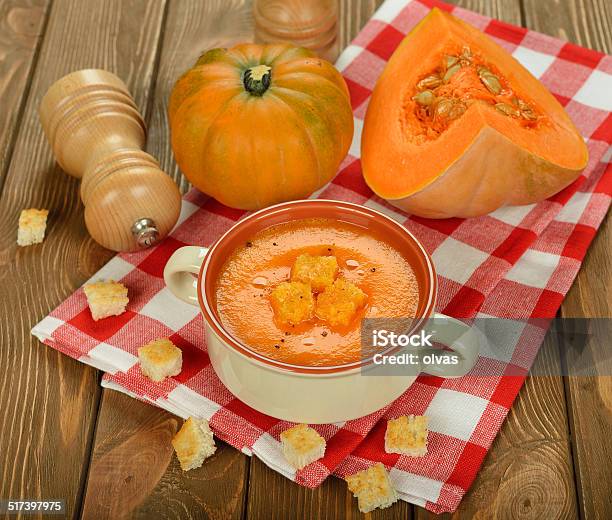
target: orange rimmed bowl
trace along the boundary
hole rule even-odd
[[[401,225],[378,211],[351,203],[318,199],[283,203],[256,212],[237,223],[209,248],[189,246],[178,249],[169,260],[164,270],[164,280],[175,296],[200,308],[204,318],[207,349],[214,370],[222,382],[237,398],[258,411],[283,420],[314,424],[346,421],[367,415],[386,406],[402,394],[416,379],[415,371],[401,375],[367,375],[376,368],[372,357],[337,366],[306,366],[289,364],[264,356],[251,346],[243,344],[226,330],[214,302],[216,280],[226,260],[232,252],[258,232],[273,225],[299,219],[322,218],[347,222],[363,228],[383,232],[386,239],[403,254],[412,267],[419,285],[419,303],[410,333],[416,332],[433,316],[437,289],[437,280],[432,260],[415,237]],[[454,377],[467,373],[475,363],[478,351],[477,341],[471,329],[459,321],[445,317],[452,324],[453,334],[447,328],[436,334],[435,341],[448,345],[460,356],[461,363],[452,370],[442,366],[428,367],[427,372],[441,377]],[[463,333],[460,340],[455,340],[457,328]]]

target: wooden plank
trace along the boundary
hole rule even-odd
[[[182,471],[174,454],[170,441],[183,422],[180,418],[115,391],[105,389],[101,404],[101,413],[96,432],[94,453],[91,464],[82,516],[84,519],[149,518],[241,518],[248,469],[245,456],[224,443],[217,441],[218,450],[201,468],[187,472]]]
[[[326,479],[322,485],[315,489],[309,489],[291,482],[277,472],[269,468],[255,456],[251,461],[249,490],[247,505],[247,517],[255,520],[262,519],[278,520],[294,518],[319,519],[353,519],[364,518],[357,508],[357,501],[348,490],[346,484],[343,480],[333,477]],[[405,502],[399,501],[391,507],[383,510],[376,510],[368,514],[367,518],[385,520],[401,519],[406,520],[413,518],[412,506]]]
[[[96,0],[73,2],[58,0],[52,6],[46,31],[6,178],[0,206],[0,247],[2,262],[0,292],[0,363],[4,375],[0,382],[0,494],[3,498],[66,499],[68,518],[77,515],[86,470],[99,399],[98,373],[40,344],[28,334],[32,326],[112,256],[88,238],[83,223],[77,182],[63,173],[55,164],[38,122],[37,109],[43,94],[51,83],[68,72],[85,67],[102,67],[117,73],[126,80],[141,107],[146,105],[148,89],[154,66],[163,13],[163,3],[159,1],[136,4],[126,1],[100,2]],[[44,244],[23,248],[16,248],[17,217],[23,207],[46,207],[51,211]]]
[[[358,33],[365,24],[371,17],[379,6],[382,4],[383,0],[339,0],[338,23],[338,32],[339,48],[344,49]]]
[[[612,477],[612,451],[609,434],[612,430],[612,375],[609,356],[609,337],[601,332],[595,336],[599,339],[589,344],[589,348],[583,350],[563,349],[567,367],[575,366],[578,358],[583,359],[587,356],[599,365],[599,376],[572,376],[564,378],[567,398],[577,486],[581,517],[587,519],[612,518],[612,500],[609,483]],[[612,279],[612,263],[609,256],[612,246],[612,228],[609,217],[598,234],[587,255],[583,266],[562,307],[562,317],[567,318],[584,318],[602,317],[609,320],[612,315],[612,300],[602,281]],[[602,323],[592,323],[596,327],[606,330]]]
[[[250,459],[238,451],[218,441],[219,450],[202,468],[188,472],[181,472],[169,442],[176,429],[177,418],[146,404],[104,389],[84,504],[84,518],[115,518],[119,512],[138,518],[156,518],[173,515],[167,506],[170,495],[173,504],[172,509],[182,518],[240,518],[243,514],[245,493]],[[167,105],[171,90],[178,77],[208,48],[227,46],[252,39],[251,7],[249,3],[242,0],[211,0],[206,2],[181,0],[169,4],[155,86],[151,93],[150,116],[147,150],[158,158],[163,169],[172,175],[185,192],[189,185],[176,166],[172,155],[167,118]],[[141,464],[144,446],[150,446],[148,453],[155,453],[150,464]],[[126,487],[115,485],[129,477]]]
[[[494,18],[517,25],[521,25],[521,13],[520,0],[449,0],[448,3],[454,4],[466,9]]]
[[[607,0],[562,0],[564,2],[531,0],[523,0],[524,6],[525,20],[528,27],[586,47],[610,53],[612,48],[612,4]]]
[[[609,439],[612,428],[612,378],[607,371],[607,376],[591,377],[581,376],[564,378],[567,399],[577,487],[581,517],[587,519],[612,517],[612,499],[609,492],[609,483],[612,476],[612,452]],[[612,52],[612,5],[606,0],[566,0],[561,8],[555,8],[535,0],[524,0],[526,20],[530,27],[588,47],[608,53]],[[612,245],[612,232],[608,216],[590,248],[579,273],[561,308],[561,317],[599,317],[610,318],[612,314],[611,295],[606,289],[606,280],[612,279],[612,266],[609,253]],[[595,361],[608,345],[591,345],[590,353]],[[570,367],[576,353],[569,350],[567,362]]]
[[[44,31],[48,8],[50,0],[2,0],[0,4],[0,79],[0,101],[3,108],[0,114],[0,187],[13,149],[17,125],[21,117],[31,75]]]

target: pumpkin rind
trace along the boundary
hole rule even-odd
[[[394,205],[413,214],[430,218],[471,217],[486,214],[502,206],[529,204],[549,197],[574,181],[587,164],[588,154],[584,141],[558,101],[521,65],[485,35],[447,13],[435,9],[405,38],[391,58],[377,83],[367,110],[362,139],[362,167],[365,180],[373,191]],[[487,58],[505,74],[516,93],[526,96],[543,115],[540,126],[528,129],[490,104],[474,103],[437,137],[430,141],[417,141],[405,133],[413,127],[402,125],[407,96],[420,78],[427,74],[429,63],[451,45],[459,46],[465,42],[478,54]]]
[[[230,49],[214,49],[204,54],[177,82],[172,92],[169,107],[172,146],[179,167],[194,186],[228,206],[241,209],[253,210],[284,201],[305,198],[331,180],[348,151],[353,135],[353,120],[347,87],[340,73],[328,62],[317,57],[309,50],[287,45],[266,45],[244,44]]]

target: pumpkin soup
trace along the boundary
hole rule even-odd
[[[223,325],[237,340],[269,358],[296,365],[319,366],[334,366],[358,361],[361,356],[360,328],[363,317],[415,317],[418,301],[418,284],[409,261],[381,235],[352,223],[321,218],[298,220],[272,226],[257,233],[247,242],[232,253],[226,261],[216,283],[215,304]]]

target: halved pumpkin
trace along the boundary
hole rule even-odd
[[[584,141],[563,108],[547,89],[507,52],[478,30],[447,13],[434,8],[399,45],[377,82],[366,114],[361,146],[363,174],[367,183],[376,194],[408,212],[429,218],[468,217],[483,215],[505,205],[522,205],[542,200],[561,190],[575,180],[587,164],[588,154]]]

